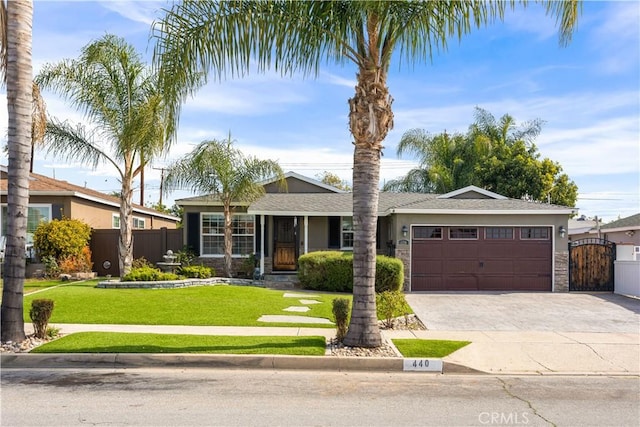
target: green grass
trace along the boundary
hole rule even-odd
[[[55,279],[57,280],[35,279],[25,279],[23,291],[24,295],[56,286],[69,284],[71,282]],[[3,282],[4,281],[0,280],[0,299],[3,286]]]
[[[123,333],[84,332],[68,335],[35,348],[30,353],[200,353],[223,354],[262,354],[285,355],[325,355],[325,338],[317,336],[302,337],[224,336],[182,335],[170,334]]]
[[[287,313],[282,310],[290,306],[301,305],[297,298],[283,298],[284,291],[245,286],[203,286],[173,289],[106,289],[96,288],[97,280],[82,282],[71,282],[67,285],[42,292],[32,296],[25,296],[25,321],[29,322],[28,315],[32,299],[45,298],[54,300],[55,306],[49,323],[116,324],[167,325],[255,326],[300,326],[334,328],[333,325],[287,323],[267,323],[256,321],[260,316],[289,314],[332,319],[332,301],[336,294],[314,293],[322,304],[312,304],[308,306],[310,310],[305,313]],[[343,295],[349,299],[351,295]]]
[[[447,356],[452,353],[469,344],[469,341],[430,340],[416,339],[392,339],[393,343],[404,357],[428,357],[441,358]]]

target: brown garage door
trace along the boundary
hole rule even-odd
[[[449,226],[412,226],[411,291],[469,291],[498,290],[521,291],[551,291],[552,281],[552,250],[551,227],[497,227]]]

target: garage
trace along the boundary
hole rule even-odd
[[[552,228],[544,226],[438,226],[415,225],[411,226],[411,291],[552,291]]]

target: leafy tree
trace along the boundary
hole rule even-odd
[[[324,171],[323,173],[316,175],[316,178],[325,184],[329,185],[347,192],[351,192],[351,187],[347,181],[341,179],[340,177],[333,173],[328,171]]]
[[[224,218],[224,250],[225,274],[230,278],[232,273],[232,235],[233,231],[232,222],[235,207],[238,203],[255,201],[264,194],[265,190],[260,181],[274,177],[278,178],[281,185],[286,185],[284,174],[277,162],[270,160],[263,160],[250,156],[246,156],[239,150],[233,147],[233,142],[230,135],[226,141],[211,140],[202,142],[189,154],[169,166],[165,182],[167,190],[188,188],[195,192],[206,193],[222,202]]]
[[[355,65],[357,81],[354,97],[349,100],[349,127],[354,139],[353,197],[354,237],[354,294],[351,321],[344,343],[351,346],[378,347],[382,342],[377,320],[374,286],[376,244],[375,240],[379,189],[380,158],[385,137],[393,125],[392,99],[387,86],[388,73],[394,51],[398,50],[410,64],[431,59],[433,48],[446,48],[448,38],[455,36],[461,37],[472,29],[502,18],[505,10],[516,2],[456,1],[298,1],[292,0],[254,1],[226,1],[206,2],[185,0],[174,5],[154,27],[154,35],[157,40],[154,56],[160,65],[166,93],[175,101],[174,110],[180,110],[180,103],[206,82],[212,68],[216,77],[242,76],[255,66],[260,72],[272,67],[284,74],[316,75],[324,62],[342,64],[349,62]],[[558,18],[562,41],[568,41],[577,18],[578,1],[544,1],[548,13]]]
[[[402,137],[397,149],[397,156],[409,154],[419,159],[419,166],[408,172],[406,176],[387,182],[383,188],[386,191],[435,193],[445,193],[471,184],[474,179],[474,170],[478,157],[482,155],[483,147],[479,144],[470,143],[466,136],[458,133],[450,135],[446,132],[433,136],[421,129],[414,129],[406,132]]]
[[[132,207],[133,179],[141,173],[146,163],[166,153],[175,136],[175,117],[170,109],[166,108],[167,95],[159,88],[157,76],[143,63],[139,54],[121,38],[111,35],[106,35],[84,47],[79,58],[46,65],[35,80],[40,86],[57,92],[83,113],[93,128],[88,129],[79,124],[75,126],[53,118],[47,125],[46,141],[49,151],[57,155],[91,164],[95,169],[101,163],[111,164],[117,171],[121,180],[120,206],[119,266],[122,277],[129,272],[133,258],[133,222]]]
[[[32,94],[33,90],[32,75],[32,60],[31,56],[33,4],[28,0],[13,0],[7,3],[2,0],[0,4],[0,46],[2,51],[0,67],[6,79],[8,114],[8,181],[12,183],[7,190],[7,233],[2,299],[0,310],[0,341],[5,342],[10,341],[19,342],[25,340],[23,297],[25,273],[25,245],[26,241],[29,193],[29,176],[30,148],[32,140]]]
[[[63,258],[73,256],[80,256],[83,250],[88,244],[91,237],[91,227],[80,219],[74,219],[64,218],[59,220],[57,219],[47,222],[41,222],[36,229],[34,235],[34,245],[40,257],[50,256],[55,258],[58,261]]]
[[[476,123],[470,126],[466,135],[456,134],[450,136],[447,132],[433,136],[420,129],[413,129],[403,135],[397,150],[398,156],[408,153],[419,159],[420,165],[402,177],[388,182],[383,188],[387,191],[445,193],[473,184],[512,198],[525,198],[573,207],[577,199],[577,186],[563,173],[560,165],[546,158],[541,159],[533,140],[540,133],[542,121],[537,119],[518,126],[511,115],[503,115],[498,122],[487,110],[476,109]]]

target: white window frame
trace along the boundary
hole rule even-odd
[[[115,229],[120,229],[120,215],[116,213],[112,213],[112,228]],[[117,221],[117,226],[116,224]]]
[[[53,204],[40,204],[28,204],[28,208],[27,217],[29,214],[29,210],[32,208],[48,208],[48,217],[41,221],[49,222],[52,220],[52,216]],[[27,245],[33,244],[33,233],[27,232]],[[3,215],[2,215],[0,210],[0,235],[2,235],[2,229],[4,228],[4,224],[2,223],[3,219]],[[7,204],[0,204],[0,209],[1,209],[8,208]]]
[[[449,226],[448,229],[448,239],[451,241],[461,241],[478,240],[479,238],[479,232],[478,227],[474,226]],[[452,237],[452,232],[457,229],[462,229],[475,230],[475,237]]]
[[[341,250],[352,250],[354,245],[345,245],[345,236],[350,234],[352,243],[354,240],[354,234],[353,217],[341,217],[340,236],[340,242]],[[345,229],[345,219],[350,223],[350,229]]]
[[[220,258],[224,257],[224,214],[220,212],[201,212],[199,224],[200,226],[200,257]],[[256,252],[256,216],[243,213],[236,213],[238,214],[233,214],[232,223],[236,217],[242,217],[243,220],[251,220],[253,223],[253,233],[233,233],[231,238],[238,237],[251,237],[252,245],[251,253],[239,254],[232,253],[232,258],[245,258]],[[204,242],[204,236],[217,236],[221,237],[223,242],[221,247],[222,253],[219,254],[205,253]],[[213,233],[204,233],[203,221],[205,216],[215,216],[222,220],[223,225],[219,232]],[[233,245],[234,250],[238,245]]]
[[[146,225],[146,218],[133,216],[133,219],[132,224],[132,228],[135,229],[145,229]],[[136,226],[136,222],[140,222],[142,223],[142,227]]]

